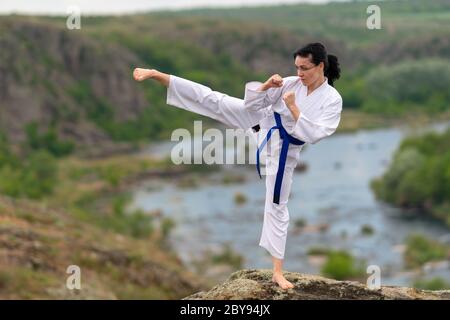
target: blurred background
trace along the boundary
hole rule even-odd
[[[166,89],[150,80],[139,84],[131,78],[134,67],[154,68],[195,81],[235,97],[243,98],[246,81],[265,81],[271,74],[295,75],[292,52],[310,42],[321,42],[341,61],[342,77],[334,84],[344,100],[341,122],[336,135],[303,149],[294,179],[289,205],[290,220],[285,267],[288,271],[316,274],[339,280],[346,279],[367,282],[366,266],[377,265],[381,270],[381,284],[433,289],[450,289],[450,7],[448,0],[422,1],[245,1],[128,1],[115,4],[105,1],[17,1],[0,4],[0,299],[28,299],[178,299],[220,283],[234,271],[245,268],[272,268],[269,254],[258,245],[263,219],[265,187],[252,165],[174,165],[170,159],[172,130],[185,127],[193,133],[193,120],[203,120],[203,128],[224,128],[214,121],[166,105]],[[82,290],[70,290],[65,286],[70,264],[80,266]],[[367,29],[367,6],[377,4],[381,10],[381,29]],[[69,6],[78,6],[81,16],[80,29],[68,29]]]

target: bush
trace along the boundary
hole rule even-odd
[[[8,141],[6,135],[0,132],[0,168],[6,165],[12,165],[15,161],[14,162],[12,158],[11,160],[11,152],[9,148]]]
[[[57,170],[57,164],[53,156],[45,151],[38,151],[29,155],[23,162],[18,162],[15,166],[7,165],[0,168],[0,192],[13,197],[27,197],[35,199],[39,199],[46,195],[51,194],[56,184]]]
[[[372,235],[374,232],[374,230],[372,226],[367,224],[366,224],[361,227],[361,233],[364,235]]]
[[[366,97],[373,97],[373,99],[367,99],[363,106],[363,110],[382,112],[388,114],[400,114],[411,110],[412,106],[430,113],[440,112],[449,109],[450,93],[450,64],[447,60],[433,59],[423,59],[421,60],[408,60],[394,65],[376,68],[369,72],[365,79]]]
[[[311,247],[310,249],[309,247],[307,254],[310,255],[314,256],[315,255],[328,255],[332,250],[328,248],[324,247]]]
[[[441,260],[446,258],[448,249],[445,245],[443,245],[436,241],[429,239],[422,235],[418,234],[413,234],[408,237],[406,241],[406,245],[407,247],[404,254],[405,263],[408,268],[420,267],[425,263],[430,261],[437,260]]]
[[[109,185],[113,187],[117,187],[126,174],[125,174],[124,170],[117,166],[112,165],[108,165],[103,167],[98,168],[99,177],[109,183]]]
[[[232,266],[237,269],[243,268],[242,267],[243,263],[244,260],[242,256],[234,252],[229,244],[225,244],[221,252],[212,256],[212,262],[215,264],[227,264]]]
[[[55,128],[49,128],[47,132],[40,134],[38,131],[38,127],[36,123],[31,123],[26,126],[26,131],[27,139],[26,143],[28,147],[32,150],[45,150],[57,157],[60,157],[68,155],[72,153],[74,149],[74,143],[67,141],[61,141],[58,136],[56,132]]]
[[[450,284],[448,283],[443,279],[439,277],[438,277],[433,278],[428,280],[424,279],[418,279],[414,282],[412,286],[415,288],[426,290],[446,290],[450,289]]]
[[[40,198],[43,196],[51,193],[57,181],[56,177],[57,169],[57,164],[55,159],[46,151],[39,151],[29,156],[23,169],[22,176],[22,182],[25,195],[31,198]]]
[[[235,204],[240,205],[241,205],[247,202],[247,198],[244,193],[237,192],[234,196],[234,200]]]
[[[352,279],[359,278],[365,275],[362,261],[356,261],[354,257],[349,253],[345,251],[329,251],[327,255],[328,255],[326,262],[322,268],[321,273],[325,276],[338,280],[347,280]]]
[[[300,228],[298,229],[304,228],[307,224],[307,223],[306,219],[302,218],[297,218],[299,219],[296,219],[294,224],[296,228]]]
[[[15,169],[8,165],[0,168],[0,193],[13,197],[18,197],[22,195],[22,187],[20,183],[21,175],[20,171]]]
[[[446,208],[450,208],[450,200],[448,196],[450,193],[450,128],[442,134],[431,133],[423,136],[407,138],[401,144],[399,148],[396,152],[390,166],[384,175],[380,178],[372,181],[371,186],[374,191],[377,198],[392,204],[407,208],[416,208],[443,220],[450,225],[450,212]]]
[[[138,238],[142,238],[147,237],[153,233],[154,229],[152,216],[146,214],[141,210],[136,210],[132,212],[126,212],[126,205],[130,202],[130,197],[127,195],[121,195],[112,200],[112,214],[107,216],[105,219],[103,216],[101,224],[106,227],[120,233],[126,234]]]
[[[170,233],[175,226],[176,225],[174,220],[170,218],[166,217],[161,222],[161,232],[163,239],[163,240],[167,240],[167,237],[168,239]]]

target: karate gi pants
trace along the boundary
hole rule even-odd
[[[276,124],[270,107],[259,110],[250,110],[244,106],[244,100],[237,98],[212,90],[208,87],[198,83],[172,75],[170,75],[170,82],[167,91],[167,104],[173,106],[212,118],[232,128],[238,128],[249,130],[258,123],[261,128],[260,133],[265,135],[261,138],[255,138],[261,142],[269,129]],[[267,145],[266,170],[266,195],[263,226],[259,245],[264,248],[275,258],[284,259],[285,250],[289,220],[289,213],[287,205],[292,183],[293,172],[298,162],[299,154],[302,147],[290,144],[283,178],[279,204],[272,203],[281,145],[277,129]]]

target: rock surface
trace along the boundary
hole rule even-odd
[[[383,286],[379,289],[369,289],[365,284],[354,281],[339,281],[325,278],[320,276],[289,272],[285,272],[285,277],[294,284],[294,289],[284,290],[271,281],[272,275],[272,270],[262,270],[250,269],[248,270],[241,270],[234,273],[224,283],[217,285],[207,292],[203,291],[194,294],[184,298],[184,300],[250,300],[254,299],[263,300],[327,300],[331,299],[354,300],[377,300],[420,299],[433,300],[437,299],[450,300],[450,290],[431,291],[405,287]]]

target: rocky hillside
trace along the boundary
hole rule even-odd
[[[378,290],[371,290],[362,283],[350,281],[337,281],[319,276],[289,272],[285,273],[286,278],[294,284],[294,289],[282,290],[271,281],[272,274],[271,270],[242,270],[234,273],[223,283],[216,286],[208,291],[204,291],[185,297],[186,300],[251,300],[255,299],[264,300],[327,300],[331,299],[336,300],[340,299],[347,300],[379,300],[410,299],[425,299],[430,300],[441,299],[450,300],[450,290],[432,291],[424,290],[420,290],[413,288],[389,286],[383,286]]]
[[[111,140],[110,135],[98,124],[112,113],[113,120],[121,122],[136,118],[148,104],[142,91],[130,79],[131,75],[129,67],[139,61],[133,53],[118,46],[101,44],[91,38],[37,20],[1,18],[0,23],[0,44],[1,48],[0,77],[0,126],[13,142],[24,140],[24,127],[30,123],[38,123],[40,128],[44,129],[54,125],[62,138],[68,138],[81,144],[94,145]]]
[[[160,249],[151,238],[140,240],[101,229],[89,224],[80,222],[65,211],[48,208],[45,204],[38,204],[24,200],[15,200],[0,196],[0,299],[177,299],[206,288],[200,278],[188,272],[178,259],[167,250]],[[81,290],[70,290],[65,286],[69,274],[65,272],[70,265],[77,265],[81,271]]]
[[[125,36],[131,34],[137,35],[134,42],[145,41],[152,38],[164,40],[183,49],[186,45],[191,44],[213,54],[218,62],[234,62],[256,74],[266,75],[275,73],[288,74],[296,73],[293,64],[292,53],[302,44],[317,40],[317,38],[310,35],[298,34],[286,29],[258,21],[235,21],[231,19],[213,17],[194,17],[188,12],[181,11],[179,15],[161,14],[138,15],[119,19],[109,18],[100,18],[94,23],[87,19],[86,32],[95,35],[101,35],[131,48],[135,47],[135,44]],[[349,62],[351,61],[350,52],[346,51],[346,46],[325,36],[320,36],[321,40],[328,44],[329,50],[338,54]],[[195,66],[197,70],[208,71],[212,66],[204,63]],[[174,54],[167,48],[165,59],[169,60]],[[177,65],[177,61],[166,61],[169,68]],[[144,61],[153,57],[139,55]]]

